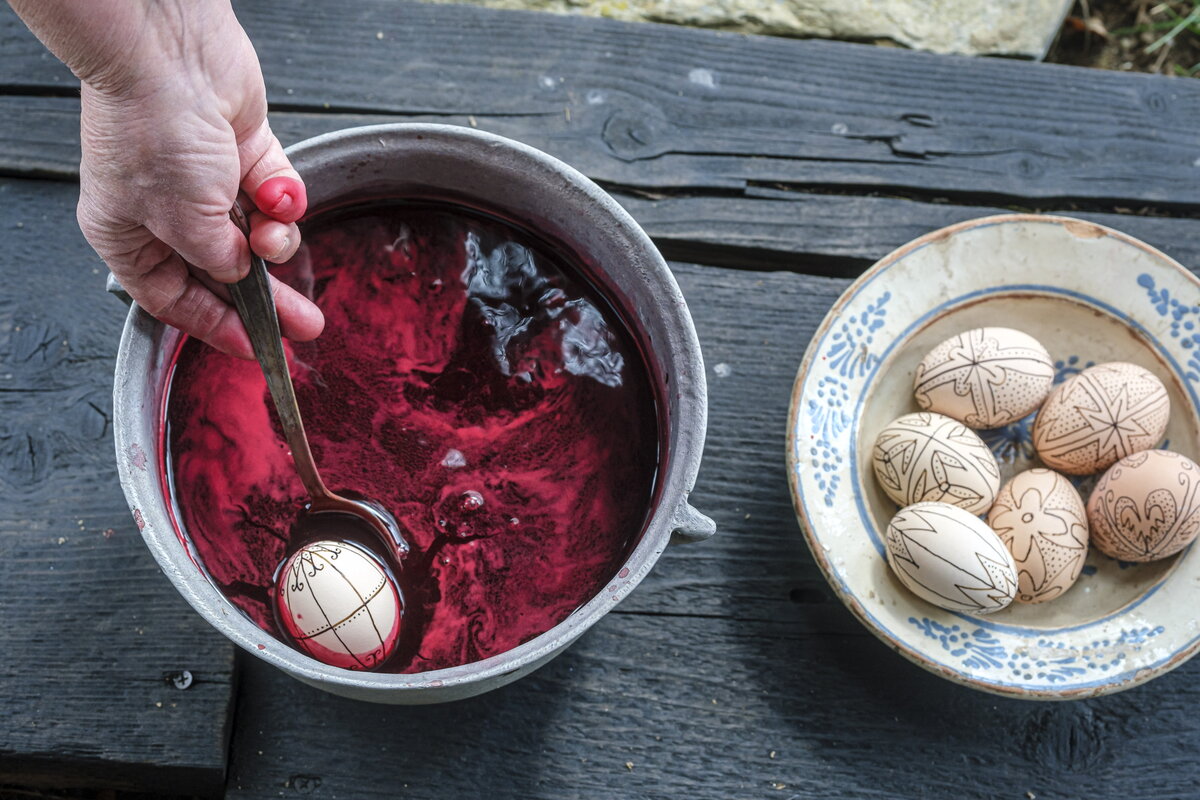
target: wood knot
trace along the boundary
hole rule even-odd
[[[286,784],[294,793],[301,794],[312,794],[322,786],[322,777],[314,775],[298,774],[289,777]]]
[[[1089,708],[1075,705],[1069,706],[1056,705],[1036,712],[1028,720],[1023,750],[1026,759],[1040,766],[1061,768],[1074,772],[1086,771],[1100,762],[1105,752],[1106,733],[1103,725]]]
[[[1165,114],[1171,110],[1171,104],[1166,95],[1156,91],[1151,91],[1142,96],[1142,100],[1143,104],[1148,111],[1155,114]]]
[[[661,155],[663,151],[660,144],[667,126],[665,121],[655,111],[650,113],[639,113],[628,110],[618,110],[608,117],[601,132],[601,137],[614,155],[624,160],[634,160]]]

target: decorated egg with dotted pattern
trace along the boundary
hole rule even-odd
[[[1062,475],[1047,469],[1032,469],[1017,474],[1002,487],[988,516],[988,521],[1014,558],[1018,575],[1017,601],[1030,604],[1041,603],[1058,597],[1073,585],[1080,575],[1087,555],[1089,536],[1087,518],[1083,502],[1073,485]]]
[[[402,613],[401,601],[396,585],[378,560],[357,545],[336,541],[318,541],[301,548],[288,558],[281,570],[275,588],[276,607],[281,626],[300,649],[323,663],[352,670],[365,670],[379,666],[394,650],[399,638]]]
[[[957,419],[972,428],[995,428],[1020,420],[1038,408],[1050,392],[1054,375],[1053,362],[1045,348],[1032,336],[1010,328],[986,327],[964,332],[941,343],[917,365],[914,382],[914,395],[919,407]]]
[[[1053,469],[1073,475],[1091,474],[1105,469],[1127,455],[1157,446],[1165,433],[1169,415],[1169,397],[1163,384],[1154,374],[1135,364],[1114,362],[1093,366],[1070,378],[1052,392],[1039,412],[1033,428],[1033,444],[1042,461]]]

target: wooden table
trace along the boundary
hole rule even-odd
[[[783,463],[786,408],[794,373],[816,324],[854,276],[893,247],[943,224],[1009,209],[1064,212],[1110,224],[1200,268],[1200,82],[999,60],[971,60],[849,44],[757,38],[656,26],[376,0],[240,4],[236,7],[263,60],[275,128],[285,143],[346,126],[393,120],[432,120],[492,130],[549,151],[601,182],[640,221],[668,257],[692,309],[708,366],[711,403],[709,442],[693,502],[719,522],[719,536],[703,544],[670,548],[647,581],[568,652],[530,678],[484,697],[442,707],[390,708],[345,701],[313,690],[240,653],[191,611],[155,567],[129,515],[115,475],[111,436],[111,369],[125,309],[102,291],[105,269],[77,231],[78,94],[76,81],[4,10],[0,15],[0,548],[0,785],[109,787],[235,798],[278,796],[448,798],[1068,798],[1200,797],[1200,660],[1135,690],[1093,701],[1047,704],[1002,699],[956,687],[909,664],[867,633],[834,598],[806,549],[791,509]],[[183,669],[194,678],[187,689],[175,688]]]

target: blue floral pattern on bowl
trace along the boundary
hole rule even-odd
[[[1200,634],[1186,610],[1200,606],[1200,558],[1186,552],[1175,565],[1155,571],[1100,558],[1090,559],[1073,597],[978,617],[940,610],[907,593],[888,572],[879,529],[895,508],[875,484],[864,451],[873,432],[914,406],[891,396],[904,381],[894,368],[911,369],[920,355],[909,342],[920,336],[925,350],[954,331],[957,313],[972,321],[957,330],[994,323],[1025,330],[1039,338],[1056,357],[1056,383],[1100,361],[1128,360],[1172,374],[1172,441],[1188,443],[1181,452],[1198,459],[1192,432],[1200,428],[1200,282],[1156,250],[1094,224],[1061,218],[1012,215],[967,222],[923,237],[884,258],[845,292],[814,337],[797,377],[789,427],[789,478],[802,528],[815,558],[836,592],[863,623],[913,661],[965,685],[1008,695],[1061,698],[1100,694],[1131,686],[1169,669],[1200,649]],[[980,432],[1008,476],[1036,464],[1031,435],[1035,413],[1006,427]],[[993,301],[1005,310],[993,318],[986,312]],[[1075,484],[1086,494],[1086,479]]]

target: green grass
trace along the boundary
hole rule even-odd
[[[1171,5],[1164,3],[1155,8],[1166,13],[1168,18],[1164,20],[1114,30],[1109,33],[1118,36],[1136,35],[1149,32],[1168,31],[1164,35],[1148,46],[1144,52],[1151,53],[1168,44],[1185,30],[1200,37],[1200,0],[1189,0],[1190,9],[1187,14],[1181,14]],[[1200,63],[1187,70],[1177,66],[1176,70],[1183,74],[1194,75]]]

